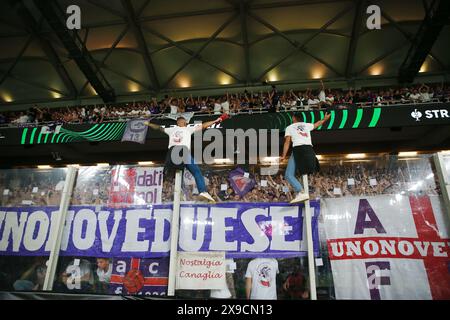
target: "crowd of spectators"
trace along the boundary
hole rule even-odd
[[[359,164],[337,161],[321,164],[321,172],[309,176],[309,191],[312,199],[345,197],[346,196],[371,196],[387,194],[394,195],[400,194],[404,195],[421,193],[431,195],[439,194],[439,188],[435,181],[434,174],[430,173],[432,169],[427,160],[420,160],[413,165],[399,162],[390,167],[386,161],[383,165],[376,161]],[[295,196],[295,192],[283,175],[284,167],[278,173],[272,176],[268,175],[261,175],[257,166],[249,171],[256,183],[254,188],[242,197],[235,193],[229,183],[228,176],[230,170],[212,170],[206,173],[208,191],[217,202],[231,201],[254,202],[290,202]],[[197,189],[192,185],[184,186],[184,200],[196,200]],[[169,193],[163,190],[163,199],[168,202],[172,202],[173,190]],[[165,180],[168,186],[173,186],[173,182],[168,176]],[[226,191],[222,186],[227,185]]]
[[[388,194],[392,195],[405,194],[439,194],[439,187],[435,180],[431,163],[429,158],[407,161],[399,161],[392,157],[353,162],[336,159],[321,163],[321,172],[309,177],[311,198],[333,198],[345,196],[366,196]],[[14,170],[0,170],[0,207],[20,207],[26,204],[40,206],[59,205],[65,173],[64,169],[39,170],[33,169],[16,169]],[[226,168],[202,167],[210,194],[219,202],[229,201],[252,202],[286,202],[293,198],[294,193],[283,176],[284,167],[278,173],[271,175],[261,175],[259,166],[244,167],[250,178],[255,180],[255,187],[242,197],[238,196],[230,185],[228,178],[233,167]],[[87,257],[78,258],[80,269],[80,288],[73,288],[67,285],[71,268],[75,263],[75,257],[61,257],[59,263],[54,285],[54,292],[75,293],[112,293],[108,285],[114,259]],[[0,290],[41,290],[46,270],[45,262],[48,257],[12,257],[3,256],[0,260]],[[82,167],[76,180],[71,205],[107,205],[111,188],[111,177],[116,167]],[[300,275],[304,295],[300,299],[307,299],[307,264],[305,258],[278,259],[280,273],[276,278],[278,299],[299,299],[288,290],[289,279]],[[324,299],[334,299],[333,283],[329,261],[327,256],[326,237],[321,237],[321,256],[325,265],[317,269],[318,294]],[[235,259],[236,269],[232,275],[233,293],[232,298],[245,299],[245,273],[250,259]],[[173,201],[174,176],[167,174],[164,178],[162,199],[165,204]],[[195,201],[197,191],[194,184],[189,182],[193,179],[185,174],[183,196],[185,201]],[[187,298],[210,298],[210,291],[177,291],[177,296]]]
[[[195,97],[191,95],[187,97],[174,97],[167,95],[163,99],[152,98],[148,101],[144,101],[122,104],[108,105],[98,105],[58,108],[39,107],[35,105],[27,111],[6,112],[0,113],[0,125],[5,124],[21,125],[52,122],[59,123],[98,123],[106,121],[121,120],[139,117],[144,118],[155,117],[167,114],[175,114],[185,112],[193,112],[201,114],[241,113],[259,111],[271,112],[297,110],[310,110],[328,108],[349,108],[361,105],[366,106],[412,103],[424,103],[432,101],[450,101],[450,86],[446,84],[423,84],[410,87],[397,88],[355,89],[351,88],[347,90],[326,88],[321,80],[321,85],[318,89],[301,91],[295,90],[280,91],[273,85],[269,91],[248,91],[232,93],[227,93],[223,96],[207,97]]]
[[[65,178],[65,169],[52,169],[51,171],[30,169],[14,169],[12,170],[0,170],[0,206],[51,206],[59,206]]]
[[[430,163],[427,159],[412,161],[400,161],[390,164],[388,160],[376,160],[368,162],[347,162],[340,160],[322,163],[320,173],[309,176],[309,191],[313,199],[342,197],[349,196],[370,196],[388,194],[409,194],[413,193],[440,194],[439,187],[435,180]],[[18,169],[14,171],[6,170],[0,171],[0,206],[52,206],[59,205],[65,174],[64,169],[52,170],[52,172],[28,169]],[[224,169],[204,166],[203,169],[208,191],[217,202],[289,202],[296,195],[284,176],[284,168],[280,168],[279,172],[273,175],[261,175],[259,166],[252,166],[247,169],[251,178],[255,181],[254,187],[242,197],[235,192],[229,182],[229,174],[233,167]],[[71,201],[71,205],[98,205],[107,206],[110,200],[112,167],[83,167],[77,179]],[[183,201],[197,201],[198,191],[195,186],[194,179],[186,172],[183,187]],[[164,176],[162,192],[162,203],[168,203],[173,201],[174,188],[174,176],[170,174]],[[137,204],[147,204],[145,199],[138,199]]]

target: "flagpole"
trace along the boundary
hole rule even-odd
[[[61,196],[60,204],[59,209],[56,214],[57,214],[57,218],[55,222],[57,229],[55,233],[50,233],[52,236],[52,238],[48,240],[51,241],[51,246],[50,255],[47,264],[47,269],[43,285],[43,291],[52,291],[54,279],[55,277],[57,264],[59,256],[63,232],[69,204],[75,181],[77,170],[75,167],[69,166],[67,169],[66,177],[63,190]]]
[[[305,201],[305,217],[306,231],[307,245],[308,263],[310,294],[310,300],[317,300],[316,285],[315,263],[312,230],[312,217],[311,212],[310,203],[309,199]],[[307,175],[302,175],[304,189],[306,194],[309,194],[309,190],[308,177]]]
[[[169,270],[168,289],[167,296],[174,296],[175,294],[176,276],[177,266],[178,246],[179,226],[180,206],[181,192],[182,174],[182,170],[176,170],[175,179],[174,197],[173,206],[173,211],[171,223],[170,234],[171,239],[170,242],[170,257]]]

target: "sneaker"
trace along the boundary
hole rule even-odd
[[[203,192],[199,194],[199,196],[209,201],[210,202],[216,203],[214,202],[216,202],[208,192]]]
[[[294,199],[290,202],[291,204],[296,203],[303,202],[307,200],[309,200],[309,195],[305,193],[299,192]]]

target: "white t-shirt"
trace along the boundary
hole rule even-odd
[[[321,102],[317,99],[315,98],[313,99],[308,99],[308,105],[316,105],[320,103]]]
[[[252,285],[250,299],[273,300],[277,300],[276,274],[279,273],[278,264],[277,260],[272,258],[257,258],[250,261],[247,267],[245,278],[252,278]]]
[[[173,105],[170,105],[170,113],[173,114],[177,114],[178,112],[178,107]]]
[[[111,276],[112,272],[112,264],[110,263],[107,271],[105,271],[102,269],[97,268],[97,275],[100,282],[102,282],[109,283],[110,281]]]
[[[334,103],[334,96],[327,96],[325,100],[326,100],[327,103],[332,104]]]
[[[325,100],[326,96],[324,91],[322,90],[321,90],[318,97],[319,97],[320,102],[325,102]]]
[[[169,143],[168,148],[171,148],[173,146],[185,146],[189,149],[190,149],[191,141],[191,136],[196,130],[200,130],[201,129],[201,125],[199,124],[192,127],[181,127],[177,126],[168,128],[164,128],[164,132],[168,135],[169,135]]]
[[[418,93],[414,94],[415,93],[411,94],[410,94],[409,98],[412,100],[417,100],[422,96]]]
[[[214,103],[214,113],[216,114],[220,114],[222,106],[222,105],[218,103]]]
[[[423,102],[427,102],[431,100],[430,95],[428,92],[425,92],[420,94],[421,95],[421,99]]]
[[[221,103],[222,111],[222,112],[227,113],[229,112],[229,103],[230,102],[226,101]]]
[[[299,122],[292,124],[286,128],[285,133],[285,137],[290,136],[292,141],[293,147],[299,146],[302,145],[312,145],[311,136],[310,131],[314,130],[314,125],[309,123]]]
[[[18,119],[13,122],[17,123],[27,123],[29,119],[27,115],[24,115],[18,118]]]

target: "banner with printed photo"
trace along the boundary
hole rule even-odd
[[[222,203],[217,205],[195,204],[182,204],[180,211],[180,225],[179,250],[192,252],[225,251],[228,257],[244,258],[257,257],[294,257],[307,255],[303,218],[304,205],[291,205],[279,203]],[[172,205],[134,206],[123,209],[95,206],[71,206],[68,211],[62,239],[60,255],[65,256],[122,257],[151,258],[168,256],[170,248],[170,228],[172,213]],[[36,207],[0,208],[0,255],[28,255],[41,256],[49,254],[51,243],[47,240],[52,238],[56,230],[57,207]],[[311,200],[314,249],[316,255],[320,254],[317,223],[320,210],[319,202]]]
[[[324,221],[328,248],[337,299],[450,299],[449,246],[449,224],[440,199],[436,196],[423,196],[419,197],[398,195],[388,196],[357,197],[326,199],[322,201],[322,216]]]
[[[133,120],[128,120],[127,123],[124,133],[122,137],[122,142],[128,141],[129,142],[135,142],[141,144],[145,144],[146,137],[148,129],[148,126],[143,123],[149,120],[135,119]]]
[[[119,166],[115,166],[111,173],[111,183],[109,193],[108,206],[115,208],[132,205],[157,204],[161,203],[163,182],[163,167],[150,167],[128,168]]]

